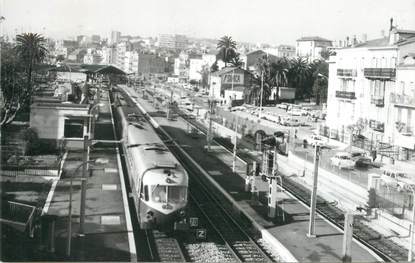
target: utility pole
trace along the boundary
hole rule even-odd
[[[236,166],[237,149],[237,137],[238,133],[237,132],[238,122],[239,118],[237,117],[236,119],[235,128],[234,141],[233,154],[232,171],[235,172]]]
[[[315,149],[314,164],[314,168],[313,187],[311,197],[310,213],[309,226],[308,237],[314,237],[316,236],[315,231],[315,224],[316,208],[318,179],[318,170],[320,150],[320,146],[316,144]]]
[[[209,119],[209,125],[207,135],[207,151],[210,151],[211,149],[211,141],[213,136],[212,135],[212,115],[214,112],[215,101],[214,100],[210,100],[208,101],[209,105],[209,109],[208,113]]]
[[[262,69],[261,76],[261,84],[260,99],[260,103],[259,112],[260,110],[258,117],[259,115],[259,119],[261,119],[262,115],[262,102],[263,98],[262,100],[263,94],[263,71]]]
[[[352,261],[351,253],[352,251],[352,246],[353,226],[353,213],[348,212],[345,216],[344,229],[343,243],[342,256],[342,262],[347,263],[353,262]]]
[[[80,224],[79,233],[82,237],[84,234],[84,229],[85,213],[86,193],[87,182],[86,178],[88,169],[89,156],[90,150],[90,140],[89,135],[85,135],[84,138],[83,160],[85,164],[82,168],[81,194],[80,213]]]

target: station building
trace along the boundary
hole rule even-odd
[[[233,100],[242,100],[246,89],[251,88],[254,84],[254,76],[248,71],[238,67],[226,67],[218,71],[211,73],[209,85],[210,87],[209,96],[213,97],[223,103],[229,103]]]
[[[391,22],[389,36],[342,48],[336,50],[336,55],[329,58],[329,79],[326,126],[321,127],[320,133],[335,139],[348,143],[352,141],[352,134],[369,143],[362,143],[367,150],[377,150],[380,154],[384,153],[393,159],[404,160],[415,160],[415,58],[415,31],[397,29]]]

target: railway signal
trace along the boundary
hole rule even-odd
[[[201,240],[205,240],[207,236],[207,232],[206,229],[197,229],[196,232],[196,239]]]
[[[190,227],[197,227],[199,222],[197,217],[190,217],[189,219],[189,223]]]

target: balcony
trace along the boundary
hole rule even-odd
[[[396,69],[394,68],[365,68],[364,71],[364,75],[366,78],[383,79],[388,79],[395,78],[396,74]]]
[[[415,149],[415,137],[412,130],[412,127],[407,126],[405,123],[400,122],[396,122],[395,130],[395,134],[394,138],[395,144],[401,147],[412,149]]]
[[[384,124],[385,123],[374,120],[370,120],[369,122],[369,126],[372,130],[380,132],[382,132],[383,134],[384,130]]]
[[[357,75],[357,71],[354,69],[337,69],[337,76],[340,77],[356,77]]]
[[[373,104],[378,107],[384,107],[384,97],[371,97],[371,104]]]
[[[406,107],[410,107],[415,108],[415,97],[412,96],[399,94],[395,93],[391,93],[390,96],[390,102],[396,105],[395,106],[395,107],[399,107],[401,106]]]
[[[341,91],[336,91],[335,97],[339,98],[350,99],[356,99],[355,94],[355,92]]]

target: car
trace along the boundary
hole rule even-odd
[[[234,106],[236,107],[232,107],[230,111],[245,111],[246,109],[246,107],[242,106]]]
[[[355,166],[358,167],[367,167],[372,165],[372,160],[370,157],[369,158],[365,152],[356,151],[351,153],[352,157],[352,158],[355,162]]]
[[[277,105],[277,108],[284,109],[282,110],[287,110],[289,105],[286,103],[281,103]]]
[[[331,157],[330,160],[331,165],[334,166],[338,167],[340,169],[354,169],[355,165],[355,161],[352,158],[351,153],[345,152],[339,152],[334,155],[336,156]]]
[[[306,143],[308,143],[314,147],[317,145],[322,147],[327,146],[327,140],[326,138],[319,135],[316,135],[314,134],[304,139],[308,142]]]
[[[297,119],[289,117],[281,117],[280,124],[284,126],[285,126],[295,127],[302,126],[302,123]]]
[[[415,188],[413,188],[415,183],[401,168],[395,165],[389,165],[382,167],[381,181],[381,185],[396,187],[399,192],[404,190],[408,190],[415,189]]]
[[[295,116],[302,116],[302,110],[297,108],[294,108],[289,111],[288,112],[290,115]]]

